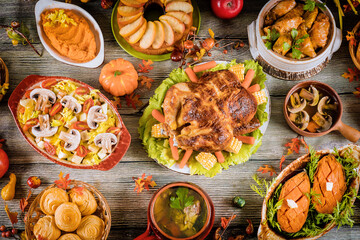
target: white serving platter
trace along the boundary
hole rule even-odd
[[[51,0],[39,0],[35,6],[35,15],[37,30],[40,40],[44,47],[49,53],[52,56],[59,61],[72,65],[82,67],[91,68],[95,68],[99,66],[103,63],[104,59],[104,40],[102,32],[98,24],[92,16],[88,12],[81,8],[75,5]],[[67,57],[60,55],[58,51],[54,48],[52,46],[49,40],[43,30],[40,22],[41,20],[40,16],[43,11],[48,10],[54,8],[58,8],[71,10],[83,17],[88,21],[90,28],[94,34],[96,43],[97,51],[97,55],[93,60],[86,62],[82,63],[76,62]]]

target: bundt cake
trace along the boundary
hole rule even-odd
[[[193,23],[193,7],[190,0],[120,0],[117,12],[117,18],[121,36],[137,51],[147,54],[156,55],[162,54],[170,52],[174,49],[174,45],[186,37]],[[156,4],[161,7],[163,14],[153,21],[148,20],[143,16],[147,8]]]

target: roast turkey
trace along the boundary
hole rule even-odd
[[[163,107],[165,118],[165,123],[168,125],[171,136],[179,147],[186,150],[190,149],[205,152],[214,152],[223,150],[229,144],[233,137],[251,132],[260,126],[259,120],[255,118],[257,107],[257,103],[255,97],[242,86],[235,74],[228,70],[219,70],[221,71],[207,72],[202,75],[197,82],[193,82],[179,83],[172,86],[167,92],[164,100]]]

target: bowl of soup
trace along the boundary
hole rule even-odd
[[[357,130],[347,125],[342,122],[343,106],[340,98],[336,91],[329,85],[318,81],[304,81],[294,86],[288,93],[285,99],[283,110],[286,121],[292,130],[301,135],[307,137],[317,137],[325,135],[335,130],[339,131],[344,137],[353,142],[357,142],[360,138],[360,131]]]
[[[167,239],[176,240],[180,239],[193,240],[203,240],[210,232],[214,223],[215,212],[213,204],[209,196],[201,188],[194,184],[185,182],[176,182],[168,184],[161,188],[155,193],[150,201],[148,209],[148,226],[146,232],[135,239],[136,240],[147,239]]]

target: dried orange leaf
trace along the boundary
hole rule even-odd
[[[348,72],[346,72],[341,76],[349,80],[349,82],[353,82],[354,80],[357,81],[360,79],[360,70],[358,70],[355,66],[352,70],[352,68],[348,68]]]
[[[287,143],[286,142],[285,147],[288,147],[288,150],[287,155],[289,155],[294,152],[299,153],[300,147],[300,143],[301,143],[299,138],[297,136],[296,138],[292,138],[291,140],[292,141]]]
[[[28,204],[28,200],[30,199],[32,193],[31,188],[28,192],[28,194],[26,198],[21,198],[20,203],[20,208],[22,212],[25,212],[25,210]]]
[[[283,155],[280,160],[280,165],[279,163],[280,172],[282,170],[282,166],[286,158],[285,155]]]
[[[210,27],[208,30],[208,31],[211,38],[214,38],[214,33]]]
[[[356,46],[357,42],[355,36],[354,37],[354,32],[347,31],[347,33],[346,38],[348,42],[349,40],[350,45]]]
[[[145,86],[144,85],[149,89],[150,89],[152,85],[152,81],[153,83],[154,81],[153,79],[146,76],[139,76],[139,79],[138,79],[140,82],[141,86]]]
[[[233,214],[232,216],[228,218],[222,217],[221,218],[221,225],[224,230],[228,227],[232,220],[234,220],[236,217],[237,216]]]
[[[145,189],[149,191],[150,189],[150,187],[155,187],[157,185],[154,180],[153,182],[152,179],[152,175],[150,175],[145,178],[145,172],[141,177],[136,179],[136,178],[133,177],[133,179],[135,182],[135,186],[134,191],[136,191],[138,193],[142,192]]]
[[[273,176],[273,174],[277,174],[274,167],[270,165],[264,165],[264,167],[260,166],[262,167],[259,167],[257,171],[261,172],[262,174],[269,173],[270,173],[270,176]]]
[[[111,102],[115,107],[120,109],[121,107],[121,102],[120,97],[114,97],[116,96],[112,97],[115,99],[113,100],[111,100]]]
[[[142,64],[139,64],[139,67],[138,72],[141,73],[150,73],[148,72],[154,68],[155,67],[151,66],[153,63],[153,61],[151,60],[147,60],[149,61],[142,60]]]
[[[136,94],[135,96],[133,92],[131,95],[126,95],[125,97],[127,106],[131,106],[134,109],[136,109],[136,106],[141,106],[143,104],[141,100],[139,100],[140,95]]]
[[[5,206],[5,212],[6,212],[9,219],[12,224],[13,225],[17,223],[18,222],[18,218],[17,217],[18,213],[16,212],[11,212],[9,209],[7,203]]]
[[[71,181],[70,179],[69,181],[69,174],[66,175],[64,179],[63,174],[61,171],[59,175],[59,180],[56,180],[54,181],[58,188],[63,188],[61,189],[67,190],[69,185]]]

